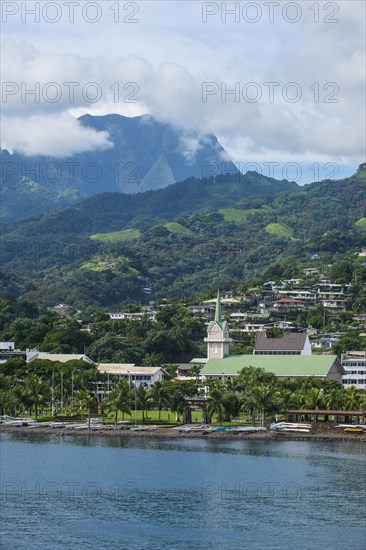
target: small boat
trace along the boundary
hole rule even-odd
[[[54,428],[61,429],[66,427],[66,424],[61,422],[50,422],[49,426],[50,428]]]
[[[37,424],[37,421],[33,419],[23,418],[16,418],[18,419],[8,420],[4,421],[3,423],[8,426],[25,427],[32,425]]]
[[[250,433],[263,432],[267,431],[267,428],[263,427],[248,426],[246,427],[240,427],[232,428],[231,431],[238,432]]]
[[[340,424],[335,427],[338,428],[342,429],[345,431],[358,431],[356,432],[366,431],[366,425],[350,424]]]
[[[311,429],[311,424],[299,423],[290,423],[283,422],[279,423],[271,424],[270,429],[272,432],[277,433],[292,433],[290,432],[299,433],[309,433]]]

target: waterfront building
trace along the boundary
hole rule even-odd
[[[342,378],[342,383],[344,387],[355,386],[356,388],[366,390],[366,351],[349,351],[346,353],[341,355],[341,364],[345,371],[345,373]]]
[[[169,377],[168,373],[161,367],[141,367],[134,364],[112,363],[99,363],[97,366],[98,371],[102,374],[106,375],[106,381],[99,381],[97,384],[95,395],[98,400],[102,400],[110,391],[112,386],[112,382],[115,383],[122,379],[125,379],[136,387],[143,385],[149,388],[157,381],[161,381]]]
[[[341,383],[344,370],[341,363],[336,355],[312,355],[310,341],[307,333],[286,332],[282,338],[272,338],[263,332],[258,332],[256,336],[256,343],[253,354],[238,355],[230,356],[229,347],[231,340],[227,323],[222,318],[220,294],[218,293],[216,303],[215,320],[208,325],[207,337],[204,339],[207,344],[207,359],[200,360],[204,365],[199,376],[204,380],[215,378],[224,381],[230,380],[238,374],[245,367],[258,367],[273,373],[279,378],[314,377],[333,380]],[[192,360],[190,364],[199,364],[199,359]]]

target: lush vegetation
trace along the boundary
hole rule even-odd
[[[346,180],[321,182],[275,196],[264,195],[247,197],[247,193],[269,192],[269,180],[259,186],[253,174],[240,181],[228,176],[224,186],[219,180],[192,180],[136,196],[106,193],[83,201],[76,207],[39,216],[5,226],[1,242],[5,277],[11,280],[14,272],[20,280],[19,288],[13,288],[15,295],[47,304],[67,303],[81,309],[90,306],[117,308],[131,301],[142,302],[158,298],[188,298],[198,292],[219,287],[223,289],[244,289],[254,277],[270,276],[275,269],[283,276],[298,277],[315,253],[322,268],[341,259],[354,263],[354,255],[364,244],[364,232],[359,228],[365,209],[364,169]],[[145,287],[152,287],[152,293],[145,294]],[[277,186],[272,182],[272,193]]]
[[[36,361],[25,364],[13,359],[0,366],[0,414],[12,416],[32,414],[37,420],[40,414],[45,418],[82,414],[90,420],[91,414],[103,414],[116,424],[120,420],[138,420],[144,423],[149,421],[170,423],[181,421],[187,398],[203,395],[203,382],[173,380],[157,381],[149,388],[142,385],[136,388],[126,380],[109,380],[88,363],[81,361],[71,361],[62,364],[50,361]],[[366,393],[353,387],[343,389],[338,383],[327,380],[307,379],[277,380],[274,375],[257,368],[247,367],[232,381],[226,382],[209,380],[204,383],[208,386],[207,403],[207,414],[210,420],[219,424],[236,421],[240,418],[245,418],[251,423],[264,425],[266,420],[273,420],[279,415],[284,415],[288,409],[335,410],[361,410],[366,408]],[[92,395],[97,381],[103,384],[105,399],[99,403]],[[204,418],[199,412],[193,414],[193,420]]]
[[[156,366],[161,363],[169,363],[173,361],[187,361],[204,352],[202,343],[206,328],[203,321],[190,315],[186,307],[182,304],[162,305],[153,321],[146,315],[140,320],[111,320],[109,316],[102,311],[84,312],[81,319],[70,317],[61,317],[54,312],[30,302],[22,301],[15,302],[8,298],[0,299],[0,341],[15,341],[17,349],[37,349],[54,353],[86,353],[95,362],[114,362],[143,364]]]

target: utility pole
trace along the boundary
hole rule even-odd
[[[136,381],[136,374],[135,377],[135,385],[134,383],[135,389],[134,387],[135,395],[135,427],[137,424],[137,398]]]
[[[63,371],[61,371],[61,413],[63,413],[64,397],[63,379]]]
[[[51,414],[53,417],[55,413],[54,398],[54,367],[52,370],[52,374],[51,391]]]

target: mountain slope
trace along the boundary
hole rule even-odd
[[[139,193],[153,189],[159,189],[190,177],[200,178],[217,173],[238,173],[236,167],[230,160],[214,135],[200,136],[194,133],[189,134],[146,115],[132,118],[113,114],[102,116],[84,115],[78,119],[80,124],[99,132],[107,132],[111,146],[104,149],[76,154],[68,158],[56,158],[43,156],[25,157],[16,153],[11,155],[6,149],[0,153],[2,168],[0,181],[2,198],[1,220],[7,221],[70,204],[82,196],[91,196],[103,192],[117,192],[129,194]],[[25,185],[26,179],[34,182],[32,186]],[[12,200],[17,193],[17,201]]]
[[[221,184],[192,180],[141,195],[138,202],[137,197],[106,193],[83,201],[71,208],[9,224],[0,242],[3,262],[8,272],[27,275],[31,282],[24,296],[49,304],[64,302],[81,308],[89,304],[117,307],[125,301],[152,299],[144,294],[144,287],[152,287],[153,297],[189,295],[210,287],[228,288],[242,285],[245,280],[262,273],[269,266],[279,262],[285,263],[288,272],[295,277],[302,262],[306,268],[314,252],[318,255],[322,264],[329,264],[340,254],[356,251],[366,242],[362,220],[365,216],[366,202],[365,170],[360,170],[353,177],[337,181],[324,181],[275,196],[245,196],[245,191],[261,188],[259,184],[228,183],[223,197]]]
[[[151,191],[135,195],[129,195],[118,193],[103,193],[83,200],[73,206],[65,209],[47,213],[42,213],[26,219],[3,225],[2,234],[10,233],[14,236],[31,237],[38,235],[41,240],[44,234],[58,235],[67,234],[89,235],[91,233],[118,231],[128,227],[140,224],[146,225],[162,219],[167,219],[185,212],[213,209],[232,205],[246,197],[254,195],[275,195],[290,190],[295,190],[299,187],[294,183],[275,180],[253,172],[245,175],[240,174],[220,176],[208,180],[191,178],[159,190]]]

